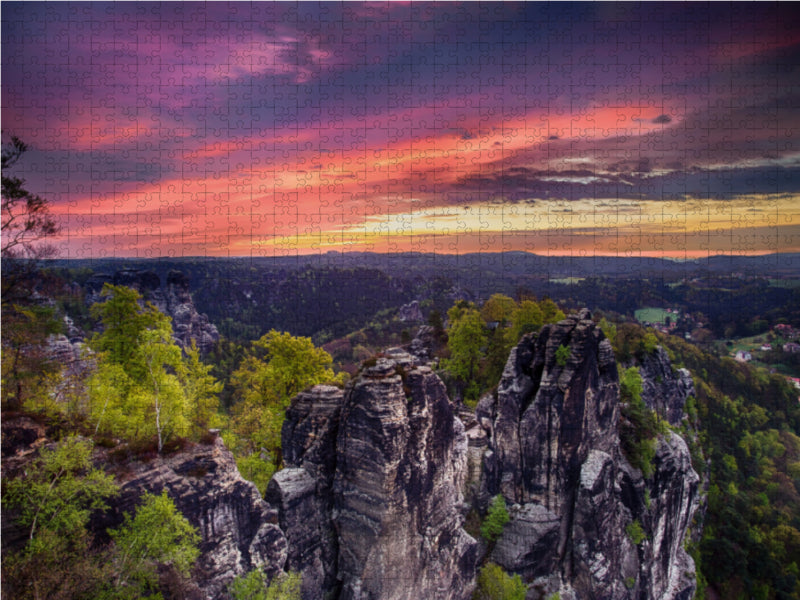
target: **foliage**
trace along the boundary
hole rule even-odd
[[[558,366],[562,367],[566,366],[571,353],[569,346],[560,345],[557,349],[555,354],[556,362]]]
[[[523,300],[514,310],[511,317],[511,328],[509,333],[511,345],[516,344],[523,335],[530,332],[537,332],[546,321],[542,310],[538,304],[531,300]]]
[[[264,455],[261,453],[253,453],[245,456],[237,457],[236,461],[238,469],[243,478],[255,484],[262,496],[265,495],[268,483],[277,469],[274,458],[270,455]]]
[[[656,451],[657,436],[667,431],[655,411],[648,409],[642,399],[642,380],[638,368],[630,367],[620,373],[620,396],[622,404],[621,410],[620,435],[620,440],[622,448],[631,465],[641,470],[646,478],[653,474],[653,461]]]
[[[613,346],[616,340],[617,334],[617,329],[616,325],[612,322],[603,317],[598,324],[598,325],[603,332],[607,339],[609,339]]]
[[[90,416],[96,431],[138,442],[156,438],[159,454],[170,439],[191,433],[198,439],[211,427],[220,423],[217,414],[220,385],[210,373],[211,367],[203,364],[194,345],[188,349],[184,360],[181,350],[173,340],[171,320],[150,303],[140,307],[141,297],[137,291],[126,287],[106,284],[100,294],[106,301],[91,306],[91,314],[102,322],[103,330],[92,337],[89,345],[97,354],[97,371],[89,380]]]
[[[465,399],[471,401],[476,401],[480,390],[477,380],[482,353],[482,349],[486,343],[486,335],[483,322],[477,309],[471,304],[465,306],[457,304],[448,311],[449,322],[448,335],[448,348],[451,356],[441,361],[442,368],[448,371],[457,381]]]
[[[184,388],[191,417],[191,423],[196,437],[200,437],[211,428],[220,427],[221,421],[218,413],[219,403],[219,395],[223,387],[211,373],[212,366],[204,364],[200,359],[199,352],[193,339],[191,345],[186,351],[185,368],[182,374],[182,384]]]
[[[486,323],[495,322],[499,324],[504,324],[510,321],[512,315],[517,309],[517,303],[510,297],[503,294],[493,294],[482,306],[480,312],[482,318]]]
[[[472,596],[472,600],[524,600],[527,589],[518,574],[511,576],[506,573],[501,567],[493,563],[487,563],[481,569],[478,575],[476,589]]]
[[[481,535],[490,543],[495,541],[501,534],[505,525],[510,519],[503,496],[499,494],[492,499],[485,518],[481,526]]]
[[[17,597],[51,598],[69,598],[90,594],[103,578],[102,561],[96,559],[91,550],[92,540],[87,531],[90,512],[106,507],[105,499],[118,493],[112,477],[91,466],[92,442],[76,437],[69,437],[54,448],[42,448],[39,457],[29,464],[20,476],[4,481],[2,498],[4,510],[8,510],[17,524],[26,530],[27,542],[19,552],[3,552],[4,586]]]
[[[278,574],[268,585],[264,572],[260,569],[256,569],[246,574],[236,577],[229,587],[229,591],[234,600],[301,600],[301,574],[294,572]]]
[[[675,358],[673,364],[690,369],[695,381],[697,417],[701,427],[700,438],[705,456],[709,459],[711,481],[708,496],[708,508],[699,547],[692,550],[702,578],[723,597],[800,598],[800,468],[800,405],[797,400],[797,392],[779,376],[727,358],[717,358],[678,338],[661,336],[661,341]]]
[[[52,379],[59,371],[59,366],[48,355],[46,347],[48,335],[60,333],[63,324],[56,318],[54,308],[46,306],[10,304],[3,306],[2,323],[2,352],[0,356],[2,363],[2,402],[3,408],[15,410],[46,400],[52,391]]]
[[[0,157],[2,175],[0,175],[2,200],[0,232],[2,236],[2,245],[0,251],[3,261],[2,296],[4,305],[10,300],[15,301],[25,297],[38,261],[56,255],[55,248],[45,240],[57,234],[60,229],[49,210],[49,201],[25,189],[25,180],[9,175],[8,170],[12,168],[27,150],[27,146],[17,137],[11,136],[9,145],[2,149]]]
[[[136,598],[158,587],[158,565],[167,565],[186,578],[199,555],[198,545],[201,538],[196,530],[176,508],[164,489],[158,496],[147,493],[143,494],[143,502],[132,519],[128,513],[119,529],[108,531],[116,547],[114,567],[116,577],[114,583],[117,597]]]
[[[638,545],[642,543],[647,537],[641,524],[639,520],[634,520],[626,526],[626,533],[629,538],[634,544]]]
[[[273,330],[254,342],[240,366],[232,375],[234,398],[239,400],[233,409],[232,431],[235,435],[232,448],[238,459],[249,473],[256,479],[260,489],[265,487],[264,478],[272,475],[266,467],[256,466],[261,453],[266,453],[272,460],[272,471],[281,464],[281,431],[286,409],[294,396],[311,386],[323,383],[343,383],[345,374],[336,375],[331,368],[333,360],[328,352],[314,346],[310,338],[293,336],[287,332],[281,333]]]

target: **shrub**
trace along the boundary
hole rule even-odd
[[[481,535],[489,542],[494,542],[502,532],[505,525],[510,519],[503,496],[498,494],[493,499],[490,505],[485,519],[481,527]]]
[[[562,345],[560,345],[556,351],[555,356],[557,365],[561,367],[566,366],[568,360],[571,354],[569,347]]]
[[[626,533],[631,541],[637,545],[641,544],[647,537],[645,533],[639,520],[634,520],[626,526]]]
[[[493,563],[487,563],[481,570],[478,576],[476,591],[473,593],[472,600],[525,600],[526,588],[519,575],[510,576],[499,566]]]

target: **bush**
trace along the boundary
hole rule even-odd
[[[481,526],[481,535],[490,543],[495,541],[501,534],[505,525],[510,519],[503,496],[498,494],[493,499],[487,512],[486,518]]]
[[[632,542],[637,545],[641,544],[647,537],[639,520],[634,520],[626,526],[626,533]]]
[[[571,354],[569,347],[562,345],[560,345],[556,351],[555,356],[557,365],[562,367],[566,366],[568,360]]]
[[[301,600],[301,574],[292,572],[279,574],[267,586],[267,579],[262,569],[256,569],[246,574],[236,577],[229,586],[229,591],[234,600]]]
[[[525,600],[526,588],[519,575],[510,576],[499,566],[493,563],[487,563],[481,570],[478,576],[477,586],[475,592],[473,593],[472,600]]]

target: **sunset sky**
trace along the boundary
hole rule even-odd
[[[56,242],[62,257],[278,256],[334,251],[490,252],[520,250],[549,255],[696,256],[800,251],[800,11],[792,4],[693,3],[553,4],[525,3],[72,3],[2,2],[2,125],[4,140],[15,134],[31,147],[13,171],[50,202],[63,230]]]

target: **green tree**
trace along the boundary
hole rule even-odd
[[[510,339],[511,344],[515,345],[524,334],[532,332],[538,332],[544,323],[544,316],[541,309],[537,303],[531,300],[523,300],[512,314],[511,318]]]
[[[186,351],[185,366],[182,378],[182,382],[188,403],[192,426],[197,437],[201,436],[207,432],[209,428],[221,426],[218,410],[219,406],[219,396],[224,386],[211,374],[212,366],[204,364],[200,359],[199,352],[193,339],[191,345]]]
[[[31,403],[38,405],[49,398],[53,379],[60,371],[59,365],[52,359],[47,351],[47,340],[49,335],[60,333],[63,325],[57,318],[53,308],[45,306],[14,304],[4,305],[2,313],[2,352],[0,358],[2,365],[2,404],[4,409],[17,410],[24,408],[35,408]]]
[[[550,298],[545,298],[539,303],[539,307],[542,313],[542,317],[545,324],[550,323],[556,323],[564,319],[565,315]]]
[[[235,600],[301,600],[301,574],[293,572],[279,574],[268,584],[264,572],[260,569],[256,569],[244,575],[239,576],[229,585],[229,592]]]
[[[486,323],[492,322],[496,322],[502,325],[510,321],[512,315],[517,306],[516,302],[511,298],[503,294],[493,294],[483,305],[480,312],[483,319]]]
[[[487,563],[481,569],[478,575],[477,582],[477,586],[472,596],[472,600],[524,600],[525,598],[527,589],[518,574],[511,576],[506,573],[501,567],[493,563]]]
[[[505,501],[502,495],[498,494],[492,499],[485,518],[481,526],[481,535],[490,543],[495,541],[502,533],[506,523],[509,521],[510,517],[507,510]]]
[[[659,418],[655,412],[647,408],[642,399],[643,386],[641,376],[637,367],[631,367],[620,373],[620,398],[622,402],[620,430],[620,439],[622,448],[631,464],[635,467],[640,469],[647,478],[653,474],[653,461],[656,451],[657,436],[665,431]]]
[[[286,410],[292,398],[305,389],[316,384],[327,383],[343,383],[345,374],[336,375],[332,369],[332,358],[329,353],[314,346],[310,338],[298,337],[272,330],[253,343],[249,354],[232,376],[234,395],[238,402],[234,407],[232,426],[234,438],[229,437],[241,468],[262,480],[271,476],[268,469],[258,468],[253,463],[253,456],[268,454],[273,464],[272,472],[281,462],[280,446],[282,426]]]
[[[555,354],[556,362],[559,367],[565,367],[571,354],[570,348],[568,346],[560,345],[557,349]]]
[[[103,331],[94,335],[90,343],[91,348],[98,353],[98,369],[90,382],[91,419],[96,423],[96,430],[138,441],[156,436],[159,454],[167,441],[177,435],[185,435],[188,431],[189,400],[181,383],[185,370],[180,349],[172,338],[171,320],[149,303],[143,307],[139,306],[140,294],[129,288],[106,284],[100,294],[107,299],[90,307],[92,315],[100,319],[103,325]]]
[[[118,598],[137,598],[158,587],[158,565],[167,565],[186,578],[199,555],[198,545],[201,538],[197,531],[176,508],[164,489],[158,496],[147,493],[142,496],[143,502],[137,509],[133,518],[126,513],[122,526],[108,531],[115,545],[113,595]]]
[[[466,305],[457,304],[448,311],[449,324],[448,339],[449,358],[443,359],[441,363],[442,368],[449,372],[458,383],[458,387],[465,400],[475,401],[479,395],[480,389],[478,378],[482,353],[482,349],[486,344],[487,340],[480,314],[472,304]]]
[[[45,447],[41,449],[39,457],[30,463],[19,477],[4,480],[2,497],[5,520],[7,512],[18,525],[24,528],[27,538],[25,546],[18,552],[3,551],[4,588],[15,597],[26,598],[66,598],[90,596],[95,588],[104,578],[102,561],[97,559],[92,551],[92,539],[87,530],[91,511],[106,508],[106,499],[116,494],[118,490],[111,477],[91,465],[92,441],[71,436],[53,448]]]

